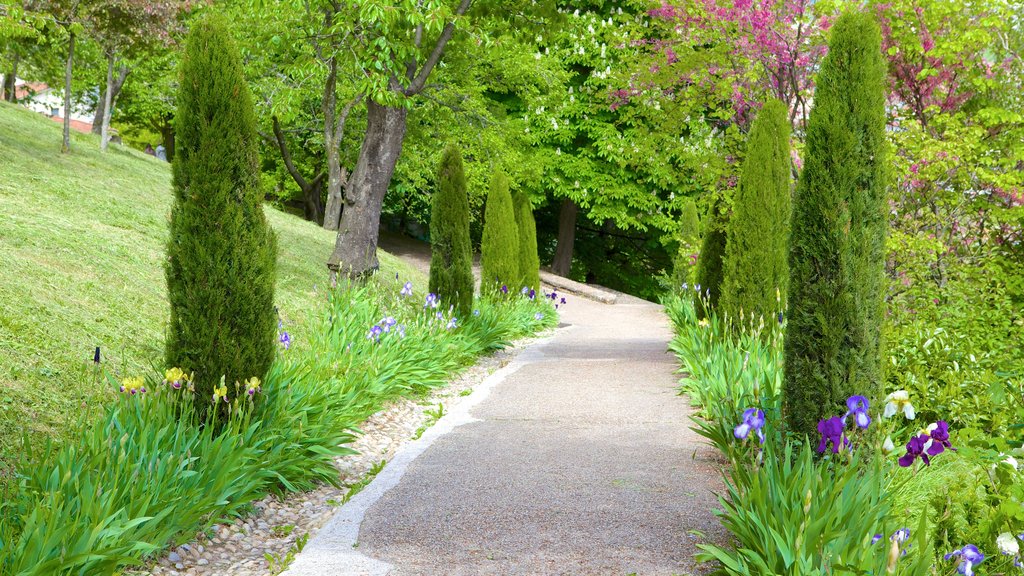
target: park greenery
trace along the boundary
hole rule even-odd
[[[380,1],[0,0],[0,63],[5,101],[16,102],[15,76],[59,87],[65,96],[64,127],[0,102],[0,298],[0,343],[9,353],[0,369],[0,460],[6,497],[0,509],[0,574],[111,574],[245,508],[254,498],[338,481],[332,459],[346,454],[356,426],[390,400],[431,390],[479,355],[557,323],[556,312],[540,292],[539,269],[665,302],[682,371],[680,387],[698,410],[697,429],[728,461],[719,517],[734,539],[731,546],[702,545],[703,557],[724,574],[1003,574],[1018,566],[1024,530],[1024,242],[1024,10],[1014,1],[846,0],[417,0]],[[430,240],[433,255],[429,281],[377,248],[381,227]],[[72,104],[94,110],[96,138],[69,131]],[[137,149],[162,143],[172,170]],[[481,254],[480,290],[473,293],[473,252]],[[144,470],[153,489],[132,489]]]

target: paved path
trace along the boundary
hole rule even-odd
[[[366,574],[397,575],[665,575],[694,573],[695,544],[706,539],[692,535],[694,530],[721,542],[722,530],[710,511],[717,504],[711,492],[720,488],[713,452],[689,428],[687,401],[675,393],[674,359],[664,351],[671,332],[660,307],[649,303],[602,304],[574,297],[562,310],[562,324],[553,337],[527,348],[513,363],[493,375],[419,440],[406,446],[369,487],[348,503],[300,554],[288,575]]]

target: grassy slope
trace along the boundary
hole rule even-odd
[[[95,137],[74,134],[72,155],[59,154],[60,126],[29,111],[0,102],[0,465],[20,449],[22,430],[28,430],[36,440],[45,435],[60,437],[60,431],[85,408],[97,405],[110,390],[93,375],[91,359],[95,345],[103,349],[104,367],[116,375],[136,374],[161,361],[167,309],[163,271],[164,250],[171,199],[169,165],[136,151],[115,147],[101,155]],[[313,287],[326,281],[325,260],[333,245],[334,234],[293,216],[268,208],[267,217],[278,233],[280,250],[277,301],[285,321],[300,343],[303,321],[318,298]],[[382,272],[423,283],[422,276],[388,254],[380,253]]]

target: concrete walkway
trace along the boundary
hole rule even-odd
[[[723,531],[710,512],[717,504],[711,491],[721,489],[713,453],[689,428],[687,401],[674,393],[676,363],[665,351],[671,330],[660,306],[634,300],[610,306],[574,297],[562,309],[562,325],[552,338],[529,347],[511,364],[494,375],[418,441],[408,444],[367,489],[351,500],[307,546],[287,575],[369,574],[392,575],[664,575],[697,573],[692,557],[699,542],[723,540]]]

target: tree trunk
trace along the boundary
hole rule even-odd
[[[131,69],[123,63],[118,69],[118,75],[113,79],[112,90],[110,90],[111,84],[108,76],[108,82],[104,90],[100,104],[97,106],[91,130],[93,134],[101,135],[104,122],[109,110],[105,111],[102,104],[107,98],[107,92],[110,91],[110,106],[112,109]]]
[[[350,179],[335,248],[327,263],[333,281],[340,270],[351,278],[361,277],[379,268],[376,251],[382,204],[402,148],[406,126],[408,109],[382,106],[371,99],[367,99],[367,127],[357,163]]]
[[[72,82],[73,64],[75,41],[75,33],[69,31],[69,42],[65,73],[64,100],[63,138],[61,153],[69,153],[71,150],[70,137],[70,120],[72,101]]]
[[[323,186],[323,173],[321,173],[309,186],[303,189],[304,195],[304,217],[308,220],[321,225],[324,217],[324,206],[321,197]]]
[[[20,56],[18,53],[14,53],[10,69],[4,78],[3,91],[3,100],[14,103],[16,100],[16,87],[17,73]]]
[[[167,162],[171,162],[173,160],[175,147],[175,137],[173,121],[173,117],[168,118],[164,118],[162,123],[159,127],[162,142],[165,148],[165,154]]]
[[[109,53],[107,59],[107,66],[106,87],[102,104],[103,116],[101,122],[101,138],[100,147],[102,152],[106,151],[108,147],[110,138],[109,128],[112,90],[113,86],[115,58],[115,54]]]
[[[311,181],[307,181],[294,164],[288,147],[286,138],[277,115],[271,117],[275,140],[278,146],[283,161],[287,170],[301,190],[303,195],[302,199],[305,219],[320,224],[324,208],[320,197],[325,173],[321,172]]]
[[[324,118],[324,129],[325,147],[328,170],[328,186],[327,199],[323,227],[328,230],[338,230],[341,218],[343,197],[342,188],[343,175],[340,160],[339,142],[336,140],[334,127],[336,110],[336,74],[337,68],[336,59],[332,57],[329,62],[329,72],[325,83],[322,110]]]
[[[578,210],[578,206],[569,198],[565,198],[561,206],[559,220],[559,226],[556,249],[552,264],[552,272],[557,275],[565,277],[570,273],[574,247],[576,222]]]

